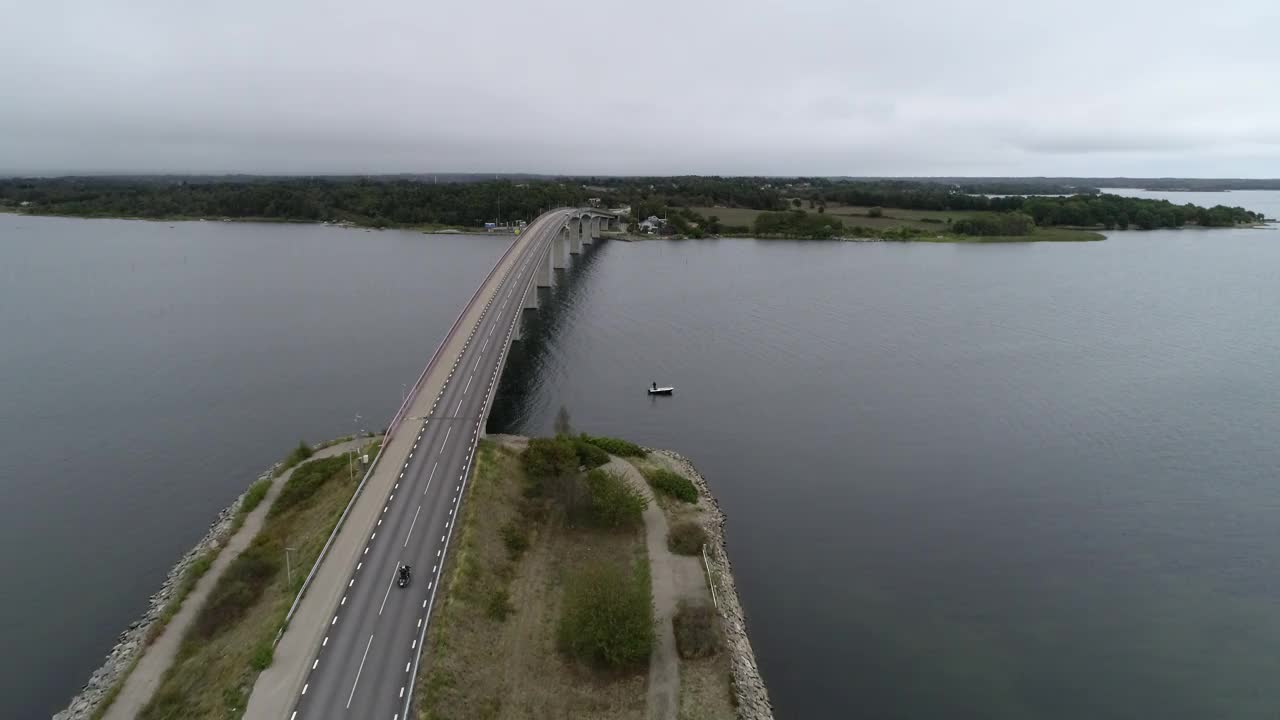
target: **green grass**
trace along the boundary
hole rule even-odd
[[[292,501],[278,510],[274,503],[262,529],[245,551],[228,565],[182,641],[174,662],[162,677],[152,699],[138,716],[143,720],[179,719],[208,720],[241,717],[255,676],[271,661],[270,646],[305,575],[304,569],[313,564],[354,489],[348,478],[345,456],[307,462],[290,477],[290,483],[302,476],[305,492],[295,491]],[[285,548],[290,548],[294,575],[285,578]]]
[[[275,517],[304,502],[310,498],[336,473],[346,469],[350,478],[350,471],[348,467],[350,460],[345,454],[308,462],[297,468],[288,479],[269,511],[269,516]]]
[[[268,478],[264,478],[254,482],[246,492],[239,511],[241,515],[246,515],[252,512],[263,500],[270,489],[273,480]]]
[[[965,243],[1059,241],[1091,241],[1105,239],[1102,234],[1085,229],[1057,227],[1037,228],[1033,235],[978,237],[950,234],[947,230],[949,222],[971,217],[981,211],[957,210],[937,211],[882,207],[882,217],[873,217],[868,214],[870,207],[856,206],[828,205],[824,214],[843,221],[845,227],[844,236],[849,237],[857,236],[854,227],[861,227],[874,233],[889,232],[896,228],[906,228],[924,233],[919,236],[901,239],[929,242],[958,242]],[[757,216],[763,211],[741,208],[700,207],[691,209],[704,216],[717,215],[723,224],[752,226]],[[808,213],[814,213],[817,209],[809,209],[806,201],[802,209]]]
[[[650,577],[647,561],[640,560],[634,563],[630,571],[613,563],[598,563],[576,570],[567,578],[562,609],[557,631],[559,646],[563,653],[598,667],[617,669],[647,663],[655,637]]]
[[[930,242],[973,243],[977,244],[986,243],[1056,242],[1075,242],[1104,240],[1106,236],[1097,232],[1072,228],[1049,227],[1037,228],[1031,235],[1015,236],[975,236],[948,234],[939,238],[929,237],[919,237],[918,241]]]
[[[697,503],[698,495],[697,490],[691,481],[678,473],[662,468],[648,468],[641,471],[647,481],[656,491],[686,503]]]

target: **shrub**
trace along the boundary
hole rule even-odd
[[[558,630],[558,638],[561,651],[573,657],[600,667],[615,668],[639,665],[648,662],[654,639],[653,609],[647,562],[637,561],[629,573],[624,567],[606,563],[599,563],[585,567],[567,579]]]
[[[536,482],[551,478],[561,477],[575,473],[578,466],[578,455],[571,440],[565,438],[532,438],[521,457],[527,476]]]
[[[271,480],[264,478],[253,483],[246,493],[241,506],[241,513],[247,514],[253,511],[261,502],[269,490],[271,485]]]
[[[512,560],[518,559],[529,546],[529,541],[525,529],[520,525],[514,522],[510,522],[501,529],[501,534],[509,555]]]
[[[250,659],[250,663],[253,668],[260,671],[265,669],[270,666],[273,660],[273,651],[274,647],[271,640],[265,640],[256,646]]]
[[[673,628],[679,655],[683,658],[698,658],[712,656],[718,652],[721,644],[718,618],[711,606],[704,603],[690,603],[685,600],[680,600],[673,618]]]
[[[296,469],[286,483],[272,505],[268,515],[275,517],[309,499],[328,481],[341,471],[345,470],[348,460],[344,455],[307,462]]]
[[[638,526],[642,521],[642,513],[649,501],[619,475],[596,468],[587,474],[586,482],[590,500],[590,521],[596,526],[610,528],[621,528]]]
[[[683,521],[672,526],[668,533],[667,541],[669,550],[674,553],[685,555],[698,555],[707,539],[706,533],[700,525],[692,521]]]
[[[883,209],[879,206],[868,208],[866,215],[872,218],[878,218],[883,217]]]
[[[696,503],[698,496],[697,491],[692,482],[683,476],[672,471],[664,469],[653,469],[644,471],[645,478],[654,489],[676,499],[689,503]]]
[[[647,454],[642,447],[628,441],[616,438],[601,436],[592,436],[585,434],[580,435],[580,439],[597,447],[613,455],[635,457],[643,457]]]
[[[511,604],[507,589],[503,588],[498,588],[490,591],[486,604],[486,613],[493,619],[500,621],[504,620],[515,610]]]
[[[575,438],[573,442],[578,459],[579,464],[588,468],[595,468],[607,464],[610,460],[609,453],[597,446],[580,438]]]
[[[300,441],[298,445],[288,454],[282,464],[275,473],[277,477],[286,471],[312,456],[313,452],[312,448],[304,441]]]

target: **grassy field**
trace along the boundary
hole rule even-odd
[[[527,484],[517,451],[483,440],[478,449],[476,470],[463,509],[457,544],[446,571],[445,589],[430,628],[417,683],[416,715],[430,720],[508,718],[642,719],[645,714],[645,673],[641,670],[605,672],[569,660],[558,650],[557,631],[567,578],[587,567],[603,562],[630,569],[637,560],[647,561],[641,530],[607,531],[565,527],[560,510],[525,495]]]
[[[226,569],[183,641],[174,663],[163,677],[154,695],[139,717],[144,720],[240,718],[256,675],[271,662],[272,642],[300,585],[353,492],[346,454],[303,463],[297,468],[268,514],[267,522],[249,547]],[[284,547],[292,548],[293,574],[291,580],[285,577]],[[279,500],[287,495],[291,499],[283,505]]]
[[[946,234],[939,238],[935,236],[945,233],[949,221],[955,221],[974,215],[978,211],[942,211],[883,208],[881,217],[869,217],[869,207],[834,205],[828,205],[825,214],[842,221],[847,228],[858,226],[875,230],[904,227],[925,231],[931,235],[913,239],[917,241],[946,242],[976,242],[1085,241],[1104,239],[1100,233],[1084,229],[1051,227],[1038,229],[1033,235],[1021,236],[977,237]],[[717,216],[725,224],[751,226],[762,211],[740,208],[700,207],[691,209],[706,217]],[[806,203],[802,209],[812,214]]]

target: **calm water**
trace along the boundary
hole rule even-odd
[[[375,431],[386,423],[460,308],[506,246],[503,239],[339,230],[314,226],[98,221],[0,216],[0,549],[0,718],[45,718],[65,704],[111,647],[117,634],[139,615],[175,560],[203,535],[208,524],[259,472],[303,437],[313,442],[353,431],[357,413]]]
[[[493,428],[545,432],[562,403],[578,428],[681,450],[702,468],[728,513],[731,553],[760,661],[781,718],[1275,718],[1280,648],[1279,389],[1280,232],[1271,229],[1124,233],[1102,243],[994,245],[792,243],[737,240],[605,244],[568,286],[541,343],[517,361]],[[213,514],[300,435],[314,439],[349,431],[357,411],[380,426],[503,245],[501,240],[232,224],[159,224],[0,217],[0,538],[4,543],[0,633],[22,652],[0,654],[0,717],[34,717],[58,707],[74,691]],[[642,390],[651,380],[678,386],[675,397],[650,400]]]
[[[1280,478],[1280,365],[1280,326],[1280,232],[1271,229],[1126,233],[1102,243],[997,245],[828,244],[733,240],[607,244],[557,321],[514,422],[528,432],[547,432],[562,402],[578,427],[684,451],[702,468],[728,513],[731,551],[757,651],[780,718],[1274,718],[1280,709]],[[651,400],[642,389],[652,381],[676,385],[675,397]]]

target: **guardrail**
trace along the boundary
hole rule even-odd
[[[420,391],[423,382],[444,348],[454,336],[463,318],[500,267],[522,239],[518,234],[468,301],[435,351],[390,423],[378,451],[326,541],[298,592],[284,620],[273,641],[273,647],[278,644],[332,545],[354,505],[361,495],[368,480],[376,469],[380,459],[408,409]]]

